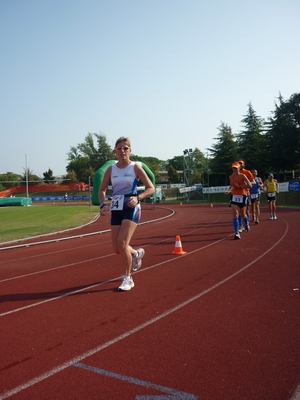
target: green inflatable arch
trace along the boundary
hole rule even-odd
[[[102,182],[104,175],[106,171],[109,167],[117,162],[116,160],[108,160],[102,167],[97,170],[94,176],[93,188],[92,199],[92,204],[95,205],[99,205],[100,203],[98,196],[98,192]],[[150,180],[153,184],[155,187],[155,178],[153,173],[145,163],[138,161],[133,161],[139,163],[140,163]],[[156,193],[154,193],[154,201],[156,201]]]

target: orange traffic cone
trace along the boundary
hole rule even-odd
[[[172,254],[181,255],[188,253],[182,250],[182,246],[180,236],[176,236],[176,239],[174,251],[173,250]]]
[[[211,204],[210,207],[213,208],[213,204]]]
[[[180,203],[180,206],[182,206],[182,203]]]

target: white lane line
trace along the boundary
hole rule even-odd
[[[87,259],[72,263],[59,266],[39,271],[28,273],[24,275],[20,275],[13,277],[0,280],[0,284],[1,283],[8,281],[24,278],[34,275],[42,274],[43,273],[55,271],[64,268],[77,265],[88,262],[92,262],[115,255],[115,253],[105,255],[89,259]]]
[[[109,239],[105,241],[101,240],[101,242],[98,242],[86,244],[82,246],[78,246],[78,245],[74,248],[66,248],[49,252],[32,255],[24,257],[16,258],[12,258],[8,260],[0,261],[0,264],[6,264],[22,260],[26,260],[36,258],[43,256],[64,253],[62,252],[67,252],[84,248],[102,245],[106,243],[111,243],[111,239],[109,236]],[[102,234],[107,233],[111,231],[111,229],[107,230],[106,230],[94,232],[78,236],[74,236],[70,237],[73,239],[77,238],[81,238],[84,236],[90,236],[98,234]],[[150,220],[141,223],[138,225],[149,224],[153,222],[157,222],[157,220]],[[142,236],[142,233],[135,233],[135,238],[139,236]],[[39,244],[49,244],[49,241],[39,242]],[[162,218],[168,218],[174,214],[174,211],[172,214]],[[11,279],[15,279],[19,277],[13,277],[15,278],[11,278]],[[0,283],[3,282],[0,279]],[[154,229],[154,231],[159,229],[157,228],[158,229]],[[169,209],[167,209],[171,211],[173,210]],[[152,228],[151,233],[153,230]],[[54,241],[57,242],[57,240]]]
[[[299,400],[300,398],[300,383],[299,383],[295,391],[290,399],[291,400]]]
[[[63,241],[80,238],[93,235],[105,233],[111,231],[111,228],[103,231],[98,231],[85,234],[80,234],[73,236],[64,237],[53,239],[43,241],[27,243],[23,244],[12,245],[7,247],[1,247],[2,245],[29,240],[46,236],[59,234],[73,230],[79,229],[96,221],[94,220],[89,223],[78,227],[72,228],[62,231],[54,232],[22,239],[15,240],[10,242],[6,242],[0,243],[0,251],[5,250],[9,250],[24,247],[28,247],[36,245],[45,244],[56,242]],[[141,225],[159,221],[170,217],[176,212],[171,209],[166,209],[173,212],[166,216],[162,217],[152,220],[139,223],[138,225]]]
[[[102,375],[107,376],[111,378],[117,379],[133,384],[153,389],[158,390],[171,395],[172,396],[144,396],[142,395],[136,396],[136,399],[153,399],[151,400],[157,399],[166,400],[164,399],[183,400],[197,400],[198,396],[191,394],[175,390],[171,388],[166,387],[149,382],[123,375],[115,373],[80,363],[76,363],[72,366],[80,368]]]
[[[121,278],[117,277],[110,280],[96,284],[59,296],[54,297],[49,299],[34,303],[29,305],[5,312],[0,314],[0,318],[1,317],[21,311],[53,301],[87,290],[89,290],[98,286],[112,282]],[[288,223],[284,220],[286,224],[286,229],[283,235],[274,245],[259,256],[246,266],[245,269],[252,265],[271,251],[275,247],[279,244],[281,240],[285,237],[288,231]],[[182,258],[203,250],[207,248],[217,244],[223,241],[233,234],[228,236],[211,243],[200,248],[193,250],[186,254],[176,256],[176,259]],[[143,273],[143,272],[174,261],[174,258],[170,258],[170,259],[154,265],[142,269],[134,273]],[[85,262],[87,260],[79,262]],[[239,270],[238,273],[243,270]]]
[[[80,229],[89,225],[97,221],[100,216],[100,214],[97,214],[92,221],[89,222],[83,225],[72,228],[67,229],[65,230],[53,232],[48,233],[34,236],[25,238],[18,239],[6,242],[4,242],[0,243],[0,246],[2,246],[6,244],[9,244],[16,243],[28,240],[36,239],[37,238],[41,238],[47,236],[59,234],[66,232],[72,231],[73,230]],[[18,246],[9,246],[11,247],[0,248],[0,250],[5,250],[11,248],[20,247]]]
[[[91,285],[84,288],[73,291],[65,294],[41,301],[22,307],[5,312],[0,314],[0,318],[1,317],[15,313],[21,311],[53,301],[85,291],[117,280],[120,279],[120,276],[116,277],[107,281]],[[226,237],[210,244],[197,249],[188,253],[189,254],[176,256],[177,259],[202,250],[218,243],[228,238]],[[165,264],[174,261],[174,258],[169,258],[171,259],[153,265],[133,273],[134,274],[143,272],[148,270]],[[99,257],[94,259],[86,260],[64,266],[59,267],[56,269],[67,267],[71,265],[74,265],[91,261],[94,261],[103,257]],[[109,256],[116,254],[110,254]],[[27,277],[29,275],[29,274],[25,276]],[[32,274],[39,273],[37,272]]]
[[[0,283],[13,280],[22,278],[26,278],[28,276],[40,274],[45,272],[49,272],[54,271],[58,269],[64,268],[76,265],[83,263],[97,260],[115,255],[115,252],[110,254],[90,259],[87,259],[73,263],[56,267],[25,274],[13,277],[0,280]],[[171,238],[165,238],[167,239],[160,240],[143,246],[146,247],[151,246],[156,244],[165,242],[171,240]],[[69,249],[65,250],[50,252],[42,254],[43,256],[47,255],[51,255],[71,250]],[[206,228],[210,226],[210,223],[209,225],[205,225],[205,226],[188,232],[188,234],[190,234],[196,231]],[[33,255],[35,256],[21,258],[16,261],[20,260],[40,257],[40,255]],[[109,241],[101,242],[101,244],[106,243],[110,243],[111,241],[112,240],[107,240]],[[220,215],[219,217],[214,223],[218,222],[219,218],[220,220]],[[17,260],[11,260],[7,261],[9,262],[11,261],[15,261]],[[99,245],[99,243],[95,244],[92,245]]]
[[[288,231],[288,223],[284,220],[286,224],[286,229],[282,237],[260,256],[242,268],[197,295],[192,297],[184,302],[164,312],[160,315],[120,335],[115,338],[84,353],[75,357],[64,363],[20,385],[9,391],[0,394],[0,400],[5,399],[50,377],[69,367],[73,364],[78,363],[86,358],[91,356],[116,343],[128,337],[162,319],[186,306],[227,282],[244,271],[275,248],[285,237]]]
[[[32,304],[12,310],[0,314],[0,317],[4,317],[6,315],[13,314],[17,312],[21,311],[47,303],[51,301],[62,299],[64,297],[71,296],[77,293],[83,292],[94,288],[100,286],[113,282],[122,277],[120,276],[117,277],[104,282],[97,283],[93,285],[67,293],[60,296],[53,297],[50,299],[45,300]],[[133,273],[133,274],[137,274],[159,266],[174,261],[174,258],[170,258],[170,259],[157,264],[152,265],[148,267]],[[226,237],[215,242],[190,252],[187,254],[191,254],[204,249],[220,242],[226,239]],[[66,265],[58,268],[64,268],[70,265]],[[176,256],[177,259],[184,256]],[[114,253],[109,255],[115,255]],[[86,259],[82,263],[87,261]],[[89,262],[93,260],[88,260]]]

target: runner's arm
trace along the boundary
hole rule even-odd
[[[111,167],[109,167],[106,171],[103,178],[101,185],[98,191],[98,197],[100,202],[100,206],[105,203],[106,195],[106,191],[107,191],[110,180],[111,172]]]
[[[135,170],[137,178],[142,182],[145,187],[145,191],[140,194],[142,195],[139,195],[139,199],[140,201],[145,199],[151,196],[155,191],[154,185],[153,185],[148,176],[144,170],[140,165],[136,164],[135,165]]]
[[[248,189],[246,188],[251,189],[252,185],[252,184],[249,180],[246,175],[242,174],[242,177],[244,181],[245,185],[240,185],[240,188],[246,189]]]

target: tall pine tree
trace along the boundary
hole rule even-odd
[[[267,144],[267,158],[270,170],[283,173],[287,171],[296,170],[300,168],[300,93],[294,93],[288,101],[284,101],[281,95],[279,95],[277,104],[275,104],[275,111],[272,112],[273,115],[268,123],[269,128],[266,134]]]
[[[212,146],[213,147],[208,149],[212,155],[209,166],[212,171],[213,172],[225,175],[224,176],[223,181],[218,184],[228,184],[228,177],[231,173],[231,164],[236,161],[238,156],[237,147],[233,133],[231,127],[223,122],[222,121],[219,130],[218,138],[213,139],[218,141]]]
[[[240,159],[244,159],[246,163],[246,169],[252,170],[253,168],[258,170],[259,174],[264,174],[266,167],[266,163],[264,155],[265,151],[266,138],[264,134],[265,124],[263,118],[257,116],[253,108],[251,102],[248,105],[248,111],[241,121],[245,128],[239,133],[235,135],[237,139],[238,157]]]

